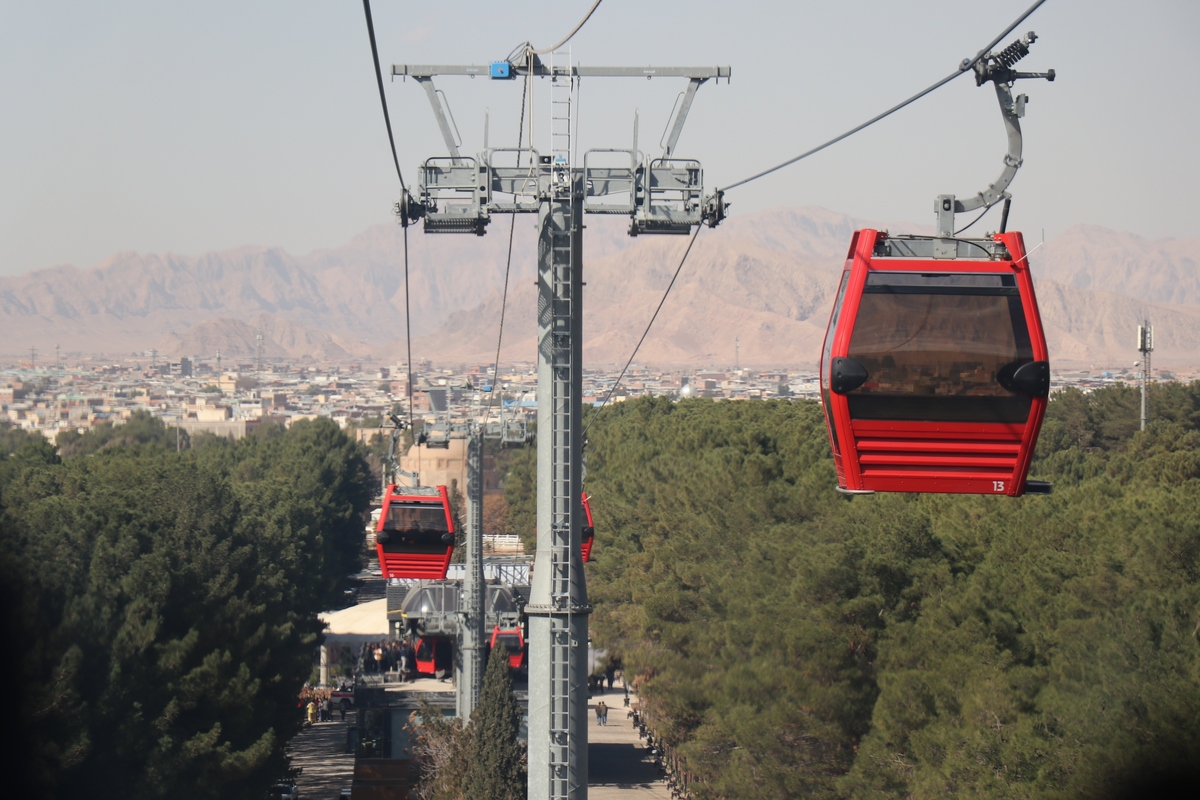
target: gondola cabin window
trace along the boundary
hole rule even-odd
[[[389,508],[387,517],[383,529],[392,531],[445,532],[449,530],[445,514],[441,505],[433,505],[425,503],[409,505],[393,503]]]
[[[869,420],[936,420],[940,421],[1022,423],[1030,416],[1031,396],[1014,390],[1011,377],[1020,366],[1033,361],[1033,350],[1015,278],[1012,274],[972,274],[873,272],[868,275],[849,348],[849,358],[858,363],[868,375],[862,385],[847,393],[851,418]]]
[[[504,647],[508,652],[513,654],[521,652],[523,645],[516,633],[511,634],[501,634],[495,637],[495,646],[500,647]]]

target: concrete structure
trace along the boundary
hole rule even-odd
[[[430,447],[425,444],[415,444],[400,458],[400,470],[420,475],[421,485],[426,486],[444,485],[465,495],[467,484],[467,457],[468,453],[467,438],[450,438],[444,447]],[[487,493],[500,490],[499,477],[495,469],[494,458],[486,454],[483,458],[483,491]]]

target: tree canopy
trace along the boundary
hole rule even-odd
[[[299,422],[286,432],[272,425],[236,443],[207,436],[182,453],[175,453],[175,436],[149,417],[70,440],[71,457],[61,459],[47,443],[9,431],[0,434],[0,577],[10,597],[5,612],[11,676],[24,748],[16,775],[26,775],[33,794],[55,796],[85,789],[91,796],[133,798],[185,797],[261,798],[270,782],[287,773],[283,746],[298,727],[297,695],[310,670],[321,626],[315,615],[337,600],[345,575],[358,566],[364,516],[373,486],[363,452],[328,421]]]
[[[1155,386],[1151,429],[1138,432],[1136,391],[1123,388],[1058,393],[1050,408],[1031,477],[1053,481],[1053,496],[1019,498],[931,495],[839,496],[819,405],[809,402],[630,401],[607,409],[590,431],[588,466],[599,557],[588,569],[596,641],[622,655],[656,733],[679,755],[697,798],[982,796],[1056,798],[1134,796],[1157,780],[1195,779],[1200,749],[1200,383]]]

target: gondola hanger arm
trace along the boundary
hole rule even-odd
[[[950,240],[955,234],[954,214],[982,208],[988,208],[1010,197],[1007,190],[1023,162],[1022,156],[1023,144],[1020,118],[1024,116],[1028,97],[1023,94],[1013,95],[1012,90],[1015,80],[1037,78],[1054,81],[1057,74],[1053,69],[1040,73],[1014,71],[1010,67],[1029,53],[1029,48],[1037,39],[1036,33],[1031,31],[1025,36],[1016,40],[1002,51],[990,53],[976,61],[974,67],[977,87],[989,82],[993,83],[1006,132],[1008,147],[1004,159],[1004,167],[998,179],[981,192],[964,200],[959,199],[953,195],[940,195],[935,202],[935,212],[938,218],[938,236]],[[948,243],[946,249],[948,254],[954,243]]]

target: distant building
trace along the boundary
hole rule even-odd
[[[191,436],[199,433],[207,433],[222,437],[236,440],[242,438],[263,423],[266,418],[256,419],[229,419],[208,421],[200,420],[183,420],[178,425]]]
[[[426,444],[414,445],[400,458],[400,470],[417,473],[423,486],[444,485],[465,494],[467,485],[466,470],[466,438],[449,439],[448,447],[429,448]],[[483,461],[483,488],[485,492],[498,491],[500,487],[493,456],[485,455]]]
[[[214,422],[222,422],[231,419],[232,415],[230,408],[222,406],[216,406],[212,407],[202,407],[197,409],[196,416],[197,421],[205,423]]]
[[[239,373],[226,373],[218,379],[217,384],[224,395],[231,395],[235,394],[239,391],[247,391],[254,388],[257,384],[256,378],[251,377],[244,377]]]

